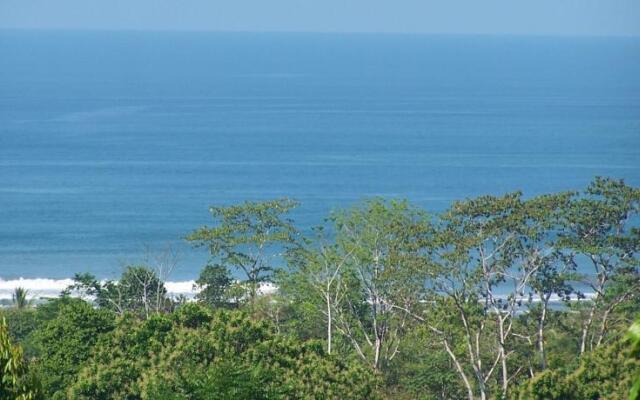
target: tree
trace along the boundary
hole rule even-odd
[[[630,326],[628,333],[628,338],[631,343],[630,356],[634,358],[640,363],[640,319],[638,319]],[[636,400],[640,399],[640,372],[636,377],[632,388],[630,392],[629,400]]]
[[[419,399],[440,400],[461,399],[465,397],[466,390],[457,373],[449,356],[440,344],[438,336],[423,324],[410,332],[401,346],[398,356],[394,359],[385,375],[385,390],[388,394],[384,398],[404,398],[401,394],[406,393],[406,399]]]
[[[118,281],[111,281],[99,282],[92,274],[75,274],[73,284],[63,291],[63,296],[75,295],[79,298],[89,300],[93,299],[99,307],[113,311],[120,315],[130,311],[148,318],[150,314],[169,310],[172,306],[171,301],[167,296],[167,292],[163,282],[152,268],[144,266],[130,266],[125,269]]]
[[[16,287],[12,296],[12,300],[15,307],[19,309],[23,309],[27,308],[31,306],[34,300],[28,298],[29,291],[21,287]]]
[[[284,296],[294,300],[299,304],[304,304],[314,309],[318,313],[322,315],[326,333],[327,353],[332,354],[335,312],[344,305],[343,301],[346,294],[347,286],[343,280],[344,272],[343,270],[352,252],[343,253],[338,245],[328,241],[324,227],[318,227],[313,230],[317,234],[313,239],[305,238],[305,244],[292,253],[289,262],[291,273],[280,277],[279,288]]]
[[[557,215],[565,207],[570,194],[543,196],[526,201],[522,200],[520,192],[499,196],[485,196],[456,203],[442,216],[436,259],[442,271],[434,285],[434,300],[441,316],[453,310],[457,318],[446,317],[432,322],[431,329],[439,334],[443,344],[466,387],[468,398],[473,399],[477,390],[481,399],[487,398],[495,372],[500,374],[498,381],[502,397],[506,397],[511,383],[527,368],[526,364],[512,362],[513,356],[522,352],[516,350],[524,339],[525,344],[533,344],[532,338],[538,335],[538,348],[544,360],[544,325],[550,296],[555,293],[564,295],[571,289],[565,286],[567,277],[564,272],[573,264],[557,250],[553,232],[557,224]],[[517,317],[526,306],[528,298],[530,305],[534,292],[542,299],[542,308],[535,333],[524,330]]]
[[[196,304],[189,304],[170,315],[155,315],[145,321],[125,320],[99,344],[94,356],[86,365],[69,391],[69,397],[77,399],[137,398],[142,399],[218,399],[230,398],[245,399],[278,398],[340,398],[349,399],[376,398],[374,391],[377,380],[366,368],[355,362],[327,356],[317,342],[300,342],[288,337],[276,335],[271,324],[255,320],[238,311],[219,310],[215,312]]]
[[[194,284],[194,289],[198,291],[195,298],[200,302],[214,308],[225,307],[229,305],[230,295],[229,291],[232,285],[233,281],[227,268],[221,265],[207,265],[201,272],[199,277]]]
[[[591,349],[602,342],[615,308],[628,302],[637,293],[640,280],[637,274],[637,230],[624,226],[637,208],[637,192],[618,181],[597,179],[580,198],[572,193],[547,195],[523,201],[519,192],[500,197],[487,196],[456,203],[441,218],[439,247],[435,258],[444,271],[434,285],[434,300],[441,318],[431,321],[431,329],[439,334],[443,344],[467,389],[469,398],[474,398],[477,392],[482,400],[491,393],[493,380],[499,384],[502,398],[508,396],[510,385],[523,378],[521,373],[528,368],[530,377],[547,366],[546,341],[546,321],[552,295],[567,301],[576,291],[573,286],[581,256],[588,255],[596,267],[594,279],[588,281],[596,293],[582,327],[581,350],[585,350],[585,332],[589,330]],[[527,357],[527,347],[535,344],[540,361],[539,368],[532,364],[533,357]],[[593,322],[600,309],[600,328],[594,329]],[[524,322],[533,318],[536,322],[534,330]],[[453,310],[458,316],[457,321],[445,315]],[[531,313],[519,316],[527,307]]]
[[[40,315],[35,307],[27,310],[22,309],[12,308],[0,309],[0,319],[6,319],[9,336],[12,341],[19,344],[23,350],[25,358],[29,359],[38,353],[33,345],[32,333],[42,327],[43,323],[40,319]]]
[[[601,345],[608,329],[609,318],[615,309],[640,293],[640,275],[638,269],[638,253],[640,249],[640,230],[629,223],[640,214],[640,190],[626,185],[624,181],[597,177],[581,195],[573,199],[564,216],[564,222],[567,228],[561,239],[562,246],[576,253],[581,263],[590,263],[594,273],[584,278],[584,283],[593,290],[593,295],[587,308],[581,331],[580,353]],[[598,316],[601,323],[597,327]]]
[[[335,329],[350,342],[356,353],[374,369],[378,370],[396,356],[409,323],[410,314],[423,298],[425,285],[431,274],[428,251],[432,230],[427,216],[404,201],[385,201],[377,199],[335,214],[331,218],[336,227],[336,252],[327,260],[340,275],[342,301],[335,303]],[[331,283],[331,270],[326,271],[323,280],[327,283]],[[341,262],[345,259],[344,266],[338,269]]]
[[[148,317],[152,313],[156,313],[167,310],[170,306],[165,287],[163,282],[152,269],[142,266],[130,266],[125,270],[117,283],[111,282],[107,283],[106,288],[105,297],[120,310],[136,312]]]
[[[36,334],[37,343],[40,349],[40,354],[37,364],[37,371],[42,380],[43,388],[47,397],[53,399],[66,399],[66,390],[71,383],[75,381],[76,375],[85,361],[91,357],[93,347],[102,335],[112,330],[114,326],[114,317],[111,312],[104,310],[96,310],[89,304],[81,300],[75,299],[60,307],[57,317],[49,322],[40,330]]]
[[[211,207],[210,212],[216,222],[213,227],[204,226],[190,234],[186,239],[198,247],[205,246],[209,249],[212,264],[242,272],[249,285],[248,298],[253,305],[260,284],[269,281],[278,261],[282,262],[283,256],[296,242],[297,232],[291,221],[285,215],[298,204],[288,199],[280,199],[264,202],[246,202],[242,205],[222,207]]]
[[[558,238],[563,232],[563,226],[561,222],[562,214],[566,211],[573,193],[566,192],[552,195],[543,195],[526,201],[524,209],[526,229],[522,247],[526,261],[530,265],[531,275],[528,281],[526,290],[528,297],[529,314],[534,316],[536,324],[535,333],[526,330],[520,337],[536,343],[541,371],[547,367],[547,358],[545,346],[547,322],[551,300],[554,295],[561,300],[570,301],[571,297],[575,290],[572,284],[576,276],[576,264],[572,254],[565,253],[558,243]],[[529,373],[533,376],[534,368],[531,364]],[[537,302],[533,302],[533,297],[537,295]]]
[[[626,341],[620,339],[605,346],[600,346],[592,352],[582,354],[576,368],[562,368],[554,370],[547,370],[521,385],[519,398],[523,400],[538,399],[555,399],[572,400],[595,399],[627,400],[635,378],[640,375],[640,360],[630,357],[631,350]]]
[[[46,299],[46,300],[29,309],[21,309],[10,307],[3,309],[0,308],[0,319],[5,318],[7,322],[10,337],[14,342],[19,344],[23,350],[26,360],[38,359],[40,356],[40,347],[38,343],[37,336],[51,320],[56,319],[62,308],[78,301],[79,300],[68,296],[62,296],[62,297]]]
[[[102,285],[93,274],[87,273],[76,273],[72,279],[74,282],[61,292],[63,296],[72,296],[77,297],[83,300],[89,300],[98,298],[98,302],[103,289]]]
[[[438,258],[444,272],[436,282],[435,290],[445,296],[435,300],[443,313],[452,308],[460,319],[446,318],[431,328],[440,334],[445,348],[465,384],[469,400],[474,398],[472,379],[467,375],[467,365],[473,372],[473,378],[481,399],[486,399],[490,380],[497,367],[501,369],[501,384],[503,396],[506,392],[510,376],[507,360],[509,356],[507,341],[511,334],[519,296],[532,272],[527,264],[515,265],[520,258],[520,236],[526,227],[524,220],[524,206],[519,192],[500,197],[486,196],[455,203],[443,217],[443,225],[440,236]],[[498,287],[508,280],[513,281],[507,294],[498,293]],[[457,346],[456,341],[464,339],[464,346]],[[481,343],[491,343],[491,348],[482,347]],[[458,352],[457,349],[465,349],[464,353]],[[483,353],[489,349],[489,357]],[[458,329],[451,329],[458,324]]]
[[[33,400],[42,398],[38,385],[33,376],[29,373],[26,362],[24,361],[21,347],[13,344],[9,336],[6,320],[3,317],[0,321],[0,399],[23,400]]]

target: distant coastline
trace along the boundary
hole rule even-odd
[[[35,299],[57,298],[63,290],[75,282],[70,278],[64,279],[30,278],[22,278],[11,280],[3,280],[0,276],[0,301],[5,300],[10,300],[15,289],[20,287],[29,291],[29,296]],[[197,292],[193,288],[195,280],[175,281],[169,281],[164,282],[167,292],[170,297],[184,296],[191,299]],[[272,284],[265,282],[258,291],[268,294],[273,292],[277,288]]]
[[[0,277],[0,302],[3,300],[11,300],[14,290],[19,287],[28,290],[30,298],[45,300],[45,299],[58,297],[63,290],[75,282],[70,278],[66,279],[48,279],[44,278],[26,279],[22,278],[13,280],[4,280]],[[177,281],[169,281],[164,282],[168,295],[171,297],[185,296],[187,298],[192,298],[198,293],[194,288],[195,280]],[[277,286],[272,283],[263,283],[258,292],[264,294],[270,294],[277,291]],[[582,298],[578,298],[574,293],[570,296],[572,301],[579,300],[588,300],[594,297],[594,293],[590,292],[585,292]],[[554,294],[550,299],[550,303],[559,303],[564,300]],[[534,303],[540,301],[534,297],[532,300]]]

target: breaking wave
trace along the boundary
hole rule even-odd
[[[5,280],[0,277],[0,300],[4,300],[11,299],[14,291],[18,286],[29,291],[29,297],[37,299],[42,298],[49,298],[59,296],[61,291],[73,284],[73,280],[69,278],[65,279],[31,278],[21,278],[10,280]],[[169,281],[165,282],[165,286],[169,295],[174,296],[183,295],[190,298],[194,296],[197,292],[194,288],[195,280],[186,280],[184,281]],[[266,283],[260,286],[259,292],[265,294],[269,294],[274,292],[276,288],[273,284]]]

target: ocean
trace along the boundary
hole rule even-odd
[[[75,272],[90,272],[101,278],[117,278],[125,265],[142,263],[172,248],[179,258],[169,280],[174,292],[188,287],[208,258],[205,251],[189,247],[182,238],[192,230],[210,222],[208,206],[289,196],[302,204],[292,215],[302,231],[322,222],[331,210],[371,197],[404,198],[437,213],[456,199],[521,190],[526,196],[584,188],[596,174],[625,179],[629,184],[640,185],[640,38],[388,35],[352,34],[0,31],[0,299],[20,284],[39,294],[58,291]]]

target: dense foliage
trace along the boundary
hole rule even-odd
[[[9,326],[0,325],[0,366],[11,365],[2,371],[2,398],[107,399],[270,399],[325,398],[354,399],[635,399],[640,391],[640,328],[632,323],[640,313],[640,191],[616,179],[596,178],[586,190],[524,198],[520,192],[457,201],[442,214],[430,214],[406,202],[375,199],[332,213],[324,225],[300,232],[288,216],[295,203],[285,199],[211,208],[214,224],[195,230],[188,238],[195,246],[207,248],[211,257],[195,284],[195,301],[171,297],[165,287],[166,269],[151,266],[129,266],[117,281],[100,281],[88,274],[76,274],[75,283],[58,297],[32,307],[26,291],[16,293],[15,306],[1,311]],[[263,290],[267,281],[279,288],[276,292]]]
[[[28,367],[24,359],[21,347],[13,344],[9,336],[6,320],[4,318],[0,320],[0,399],[30,400],[38,398],[40,395],[38,385],[28,371]]]
[[[578,364],[541,372],[522,385],[519,399],[565,399],[570,400],[593,399],[628,399],[634,378],[640,376],[640,360],[631,356],[631,352],[626,341],[618,340],[608,346],[602,346],[580,358]]]

